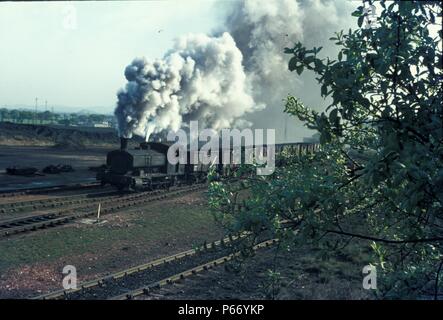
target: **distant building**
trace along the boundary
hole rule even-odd
[[[108,128],[112,127],[110,123],[108,121],[104,121],[100,123],[94,123],[94,125],[92,126],[99,128]]]

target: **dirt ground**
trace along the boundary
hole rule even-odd
[[[253,257],[241,263],[229,263],[190,277],[175,284],[152,290],[149,296],[143,296],[138,299],[155,300],[163,299],[180,300],[205,300],[209,299],[220,300],[259,300],[263,299],[292,300],[306,299],[313,300],[331,299],[336,300],[350,300],[371,299],[375,297],[371,291],[363,289],[361,268],[367,261],[361,256],[354,256],[346,254],[332,255],[329,260],[318,259],[315,248],[305,247],[294,251],[279,254],[276,259],[275,248],[261,250]],[[276,271],[272,277],[270,271]]]
[[[82,148],[86,146],[108,146],[118,144],[118,139],[116,130],[112,128],[76,127],[72,126],[48,125],[20,124],[8,122],[0,122],[0,145],[19,146],[51,146],[75,148]]]
[[[62,271],[64,266],[73,264],[77,269],[78,282],[84,282],[114,272],[190,249],[196,245],[201,245],[205,241],[213,241],[224,237],[221,229],[217,226],[208,210],[203,192],[197,192],[151,203],[145,206],[101,216],[107,221],[99,225],[84,224],[80,221],[62,226],[10,238],[0,238],[0,298],[22,298],[35,296],[49,291],[61,289],[63,276]]]
[[[105,163],[106,153],[120,147],[120,144],[116,129],[110,128],[68,127],[49,125],[34,125],[0,122],[0,191],[5,190],[82,183],[95,181],[95,173],[87,169],[91,166],[98,166]],[[30,177],[5,175],[6,167],[14,166],[25,167],[35,167],[41,172],[44,167],[51,165],[66,164],[73,166],[76,171],[72,173],[37,175]],[[131,148],[139,144],[142,140],[137,136],[129,141],[129,147]]]
[[[59,149],[51,147],[21,146],[0,146],[0,191],[4,190],[50,186],[68,184],[91,182],[95,181],[95,172],[87,170],[91,166],[98,166],[106,163],[106,153],[113,148],[105,148],[93,147],[80,150]],[[66,164],[70,165],[74,168],[75,172],[56,174],[49,174],[29,176],[19,176],[7,175],[5,172],[6,168],[12,166],[34,167],[40,170],[51,164],[53,165],[60,164]]]
[[[56,228],[52,228],[11,238],[0,239],[0,298],[27,298],[51,291],[61,289],[63,266],[75,265],[80,282],[86,281],[189,249],[206,241],[219,240],[224,234],[215,223],[207,207],[204,192],[195,192],[133,209],[102,216],[107,222],[99,225],[88,225],[79,221]],[[368,245],[355,244],[353,248],[347,248],[326,258],[313,246],[305,246],[276,256],[273,249],[260,250],[256,256],[244,261],[240,267],[238,263],[230,263],[196,276],[191,277],[178,284],[170,285],[154,291],[144,299],[323,299],[370,299],[374,296],[362,287],[362,267],[371,263]],[[269,273],[276,266],[274,277]]]

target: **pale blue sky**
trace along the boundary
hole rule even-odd
[[[56,105],[70,106],[76,109],[87,108],[92,112],[112,112],[116,101],[116,91],[125,84],[124,69],[136,56],[144,56],[149,59],[160,58],[171,46],[174,38],[184,34],[197,32],[208,33],[219,25],[221,6],[210,0],[197,0],[175,1],[166,1],[42,2],[27,3],[21,2],[0,3],[0,107],[18,105],[34,106],[36,96],[41,106],[47,98],[49,106]],[[69,18],[72,6],[75,8],[76,28],[72,29]]]

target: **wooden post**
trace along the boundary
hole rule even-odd
[[[101,203],[98,204],[97,218],[96,222],[99,222],[100,216],[101,207]]]

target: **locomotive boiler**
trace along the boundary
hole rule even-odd
[[[178,184],[199,182],[205,180],[209,166],[207,165],[188,165],[179,163],[175,165],[170,164],[167,159],[167,153],[171,144],[155,142],[144,142],[134,149],[128,149],[128,140],[121,137],[121,145],[120,149],[111,151],[107,154],[105,170],[97,174],[97,178],[102,185],[109,184],[121,190],[137,190],[146,189],[167,188]],[[188,161],[190,155],[188,150],[187,155]]]

